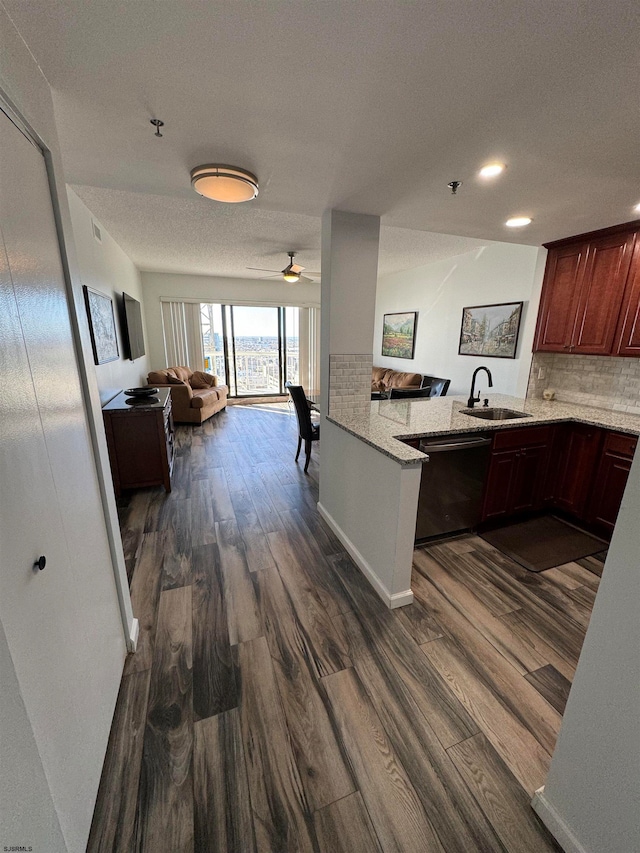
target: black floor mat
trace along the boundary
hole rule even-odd
[[[513,524],[481,534],[483,539],[530,571],[538,572],[601,552],[608,543],[573,526],[553,516],[545,516]]]

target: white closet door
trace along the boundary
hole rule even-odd
[[[125,647],[110,554],[77,367],[44,160],[39,150],[0,112],[0,230],[3,242],[0,263],[0,490],[0,613],[13,663],[68,850],[84,850],[121,673]],[[48,561],[44,572],[33,572],[32,563],[42,554]]]

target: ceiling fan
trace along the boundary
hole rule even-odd
[[[262,277],[263,278],[282,277],[285,282],[292,283],[297,283],[301,281],[306,282],[313,282],[313,279],[301,274],[306,268],[295,263],[294,260],[296,253],[292,251],[287,252],[289,259],[289,263],[285,268],[280,271],[269,270],[262,268],[247,268],[247,269],[274,273],[273,275]],[[309,272],[308,276],[319,276],[321,272]]]

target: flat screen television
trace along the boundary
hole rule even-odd
[[[132,361],[144,355],[145,351],[141,307],[140,303],[136,299],[123,292],[124,316],[124,335],[126,348],[128,352],[128,357]]]

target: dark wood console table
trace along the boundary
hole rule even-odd
[[[115,492],[118,497],[124,489],[163,485],[166,491],[171,492],[171,477],[174,455],[174,428],[172,415],[170,390],[162,387],[154,397],[148,399],[132,398],[120,393],[102,408]]]

